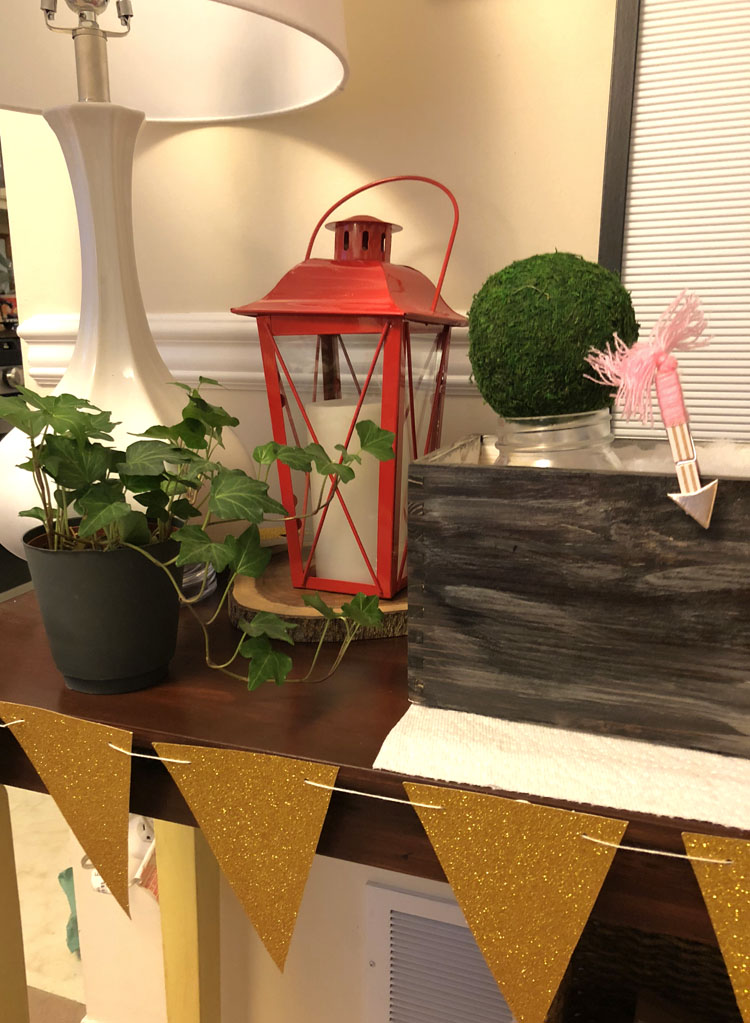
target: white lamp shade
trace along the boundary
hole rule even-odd
[[[200,122],[254,117],[296,109],[314,103],[344,85],[348,71],[341,0],[146,0],[134,0],[130,35],[123,39],[111,39],[108,48],[112,102],[144,111],[149,121]],[[72,41],[47,29],[37,0],[12,0],[3,5],[0,51],[0,107],[32,113],[77,99]],[[54,26],[74,26],[76,17],[61,0]],[[121,30],[113,1],[101,20],[102,29]]]

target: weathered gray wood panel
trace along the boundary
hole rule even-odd
[[[409,491],[409,683],[412,702],[750,757],[750,481],[721,480],[710,530],[703,530],[665,497],[676,488],[674,477],[441,463],[434,457],[411,465]]]

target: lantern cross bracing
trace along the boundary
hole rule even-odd
[[[342,462],[358,424],[370,420],[394,434],[394,460],[380,462],[364,455],[352,481],[345,484],[327,476],[319,493],[313,492],[310,474],[293,473],[287,465],[278,464],[281,498],[291,517],[286,530],[293,585],[336,592],[360,592],[391,598],[406,584],[406,496],[408,461],[439,446],[451,327],[467,321],[448,307],[430,281],[418,270],[388,262],[394,225],[367,215],[334,222],[335,246],[334,259],[307,259],[288,272],[264,299],[232,311],[257,318],[274,440],[282,444],[320,444],[329,456]]]

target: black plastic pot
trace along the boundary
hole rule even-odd
[[[52,551],[33,542],[44,535],[43,526],[29,532],[24,538],[25,552],[53,657],[69,689],[94,694],[126,693],[155,685],[165,677],[176,647],[179,607],[179,598],[165,571],[137,552],[126,548],[109,551]],[[178,546],[173,540],[147,547],[148,554],[160,561],[169,561],[177,552]],[[183,571],[172,566],[169,570],[179,583]]]

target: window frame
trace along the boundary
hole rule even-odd
[[[619,275],[621,271],[624,239],[632,121],[636,78],[641,0],[617,0],[605,152],[598,258],[600,264]]]

